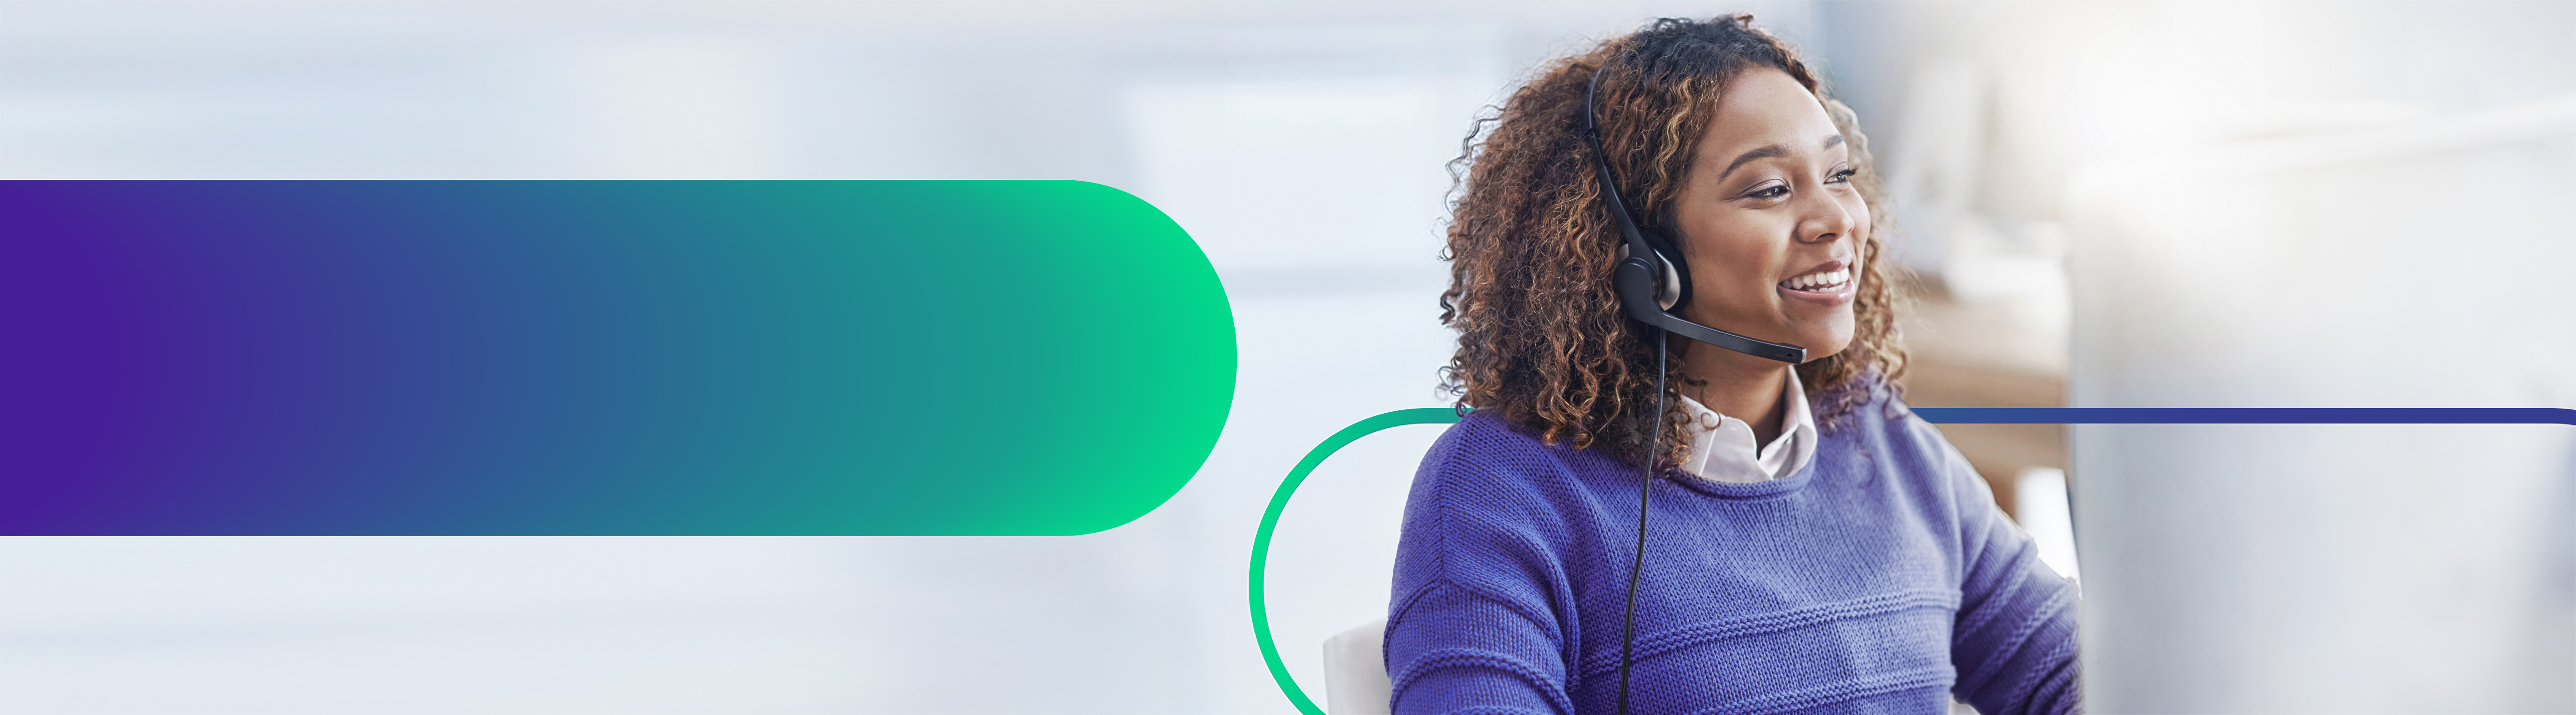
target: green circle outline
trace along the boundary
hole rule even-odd
[[[1327,715],[1298,686],[1283,663],[1271,634],[1266,610],[1265,577],[1267,551],[1276,525],[1293,493],[1312,470],[1342,447],[1364,436],[1393,427],[1417,424],[1449,424],[1459,422],[1466,411],[1450,408],[1414,408],[1390,411],[1361,420],[1333,434],[1312,450],[1290,471],[1270,500],[1256,533],[1250,561],[1249,598],[1254,634],[1270,672],[1282,691],[1304,715]]]

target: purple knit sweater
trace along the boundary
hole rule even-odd
[[[1644,575],[1638,588],[1631,713],[1945,713],[1953,693],[1988,715],[2078,712],[2076,588],[2039,561],[2032,543],[1996,507],[1986,485],[1938,432],[1891,399],[1857,408],[1822,434],[1814,463],[1788,478],[1756,484],[1719,483],[1668,470],[1654,485]],[[1406,511],[1384,648],[1397,713],[1612,713],[1618,694],[1622,609],[1634,545],[1639,474],[1635,466],[1597,451],[1551,446],[1482,411],[1451,428],[1435,445],[1416,474]]]

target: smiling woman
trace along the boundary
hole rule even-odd
[[[1897,294],[1882,271],[1875,179],[1858,125],[1787,46],[1736,16],[1702,22],[1670,19],[1544,69],[1479,128],[1448,240],[1454,279],[1442,302],[1460,341],[1447,373],[1470,413],[1426,455],[1409,496],[1384,646],[1395,713],[1943,711],[1954,696],[1990,714],[2074,712],[2078,706],[2073,586],[2042,564],[1963,457],[1894,395],[1905,357],[1894,336]],[[1657,252],[1664,284],[1651,289],[1612,280],[1617,267],[1641,265],[1631,246]],[[1662,312],[1624,304],[1614,283],[1651,298]]]

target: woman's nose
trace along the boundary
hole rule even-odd
[[[1859,226],[1851,208],[1827,191],[1805,191],[1804,204],[1801,208],[1801,218],[1796,238],[1803,243],[1829,243],[1848,236]]]

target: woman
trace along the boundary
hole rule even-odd
[[[1442,302],[1461,343],[1446,373],[1472,413],[1440,439],[1419,469],[1408,504],[1385,645],[1396,713],[1945,712],[1954,696],[1989,714],[2076,711],[2075,588],[2045,567],[1958,452],[1893,396],[1905,358],[1894,337],[1896,293],[1886,278],[1870,157],[1849,111],[1828,98],[1792,51],[1739,16],[1703,22],[1668,20],[1551,66],[1511,97],[1473,148],[1448,243],[1454,279]],[[1680,264],[1649,292],[1679,319],[1804,353],[1797,365],[1663,333],[1626,312],[1611,279],[1630,242],[1616,226],[1615,195],[1648,235],[1669,236]]]

